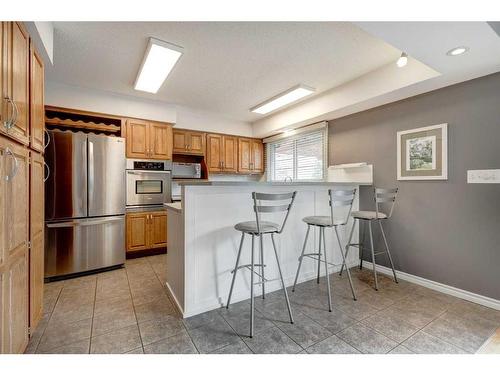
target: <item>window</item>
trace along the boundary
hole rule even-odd
[[[267,144],[268,175],[268,179],[272,181],[283,181],[287,178],[291,178],[295,181],[314,181],[326,179],[327,135],[327,129],[324,125],[318,130],[316,125],[314,130],[299,133],[300,134],[272,141]]]

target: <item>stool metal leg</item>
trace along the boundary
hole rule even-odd
[[[294,293],[297,282],[299,274],[303,259],[304,258],[303,255],[305,251],[309,234],[311,226],[308,223],[305,239],[304,241],[302,250],[301,255],[299,258],[299,263],[294,283],[292,290]]]
[[[374,250],[373,237],[372,224],[372,220],[368,221],[369,225],[369,233],[370,237],[371,253],[372,261],[374,278],[375,286],[375,290],[379,291],[378,290],[378,283],[375,258]]]
[[[343,252],[341,243],[337,228],[337,226],[334,226],[334,228],[336,236],[339,246],[340,252],[342,256],[343,262],[343,266],[345,263],[346,267],[346,271],[350,285],[353,297],[353,298],[356,302],[357,299],[353,285],[351,276],[349,268],[346,263],[346,258]],[[325,260],[326,262],[326,257]]]
[[[353,218],[353,222],[349,236],[349,239],[345,247],[346,251],[345,255],[345,259],[347,259],[348,254],[351,246],[350,246],[352,239],[355,227],[357,220]],[[347,263],[346,265],[345,260],[341,267],[341,269],[339,273],[339,276],[341,276],[345,265],[346,269],[347,267]]]
[[[326,243],[325,236],[325,227],[320,227],[320,231],[322,232],[323,242],[324,262],[325,267],[326,279],[328,295],[328,302],[329,312],[333,312],[332,311],[331,292],[330,289],[331,288],[329,278],[328,264],[327,255]],[[320,248],[320,254],[321,252],[321,246]]]
[[[378,220],[379,225],[381,230],[383,239],[384,241],[388,256],[390,262],[394,277],[394,280],[397,284],[398,282],[393,262],[389,249],[385,234],[382,224],[380,220]]]
[[[236,275],[238,268],[244,240],[245,233],[243,231],[242,234],[239,247],[239,248],[237,256],[236,263],[235,267],[233,271],[233,275],[229,294],[228,299],[226,306],[227,310],[229,307],[231,298],[235,281]]]
[[[284,281],[281,269],[279,258],[277,251],[277,250],[274,237],[274,233],[271,233],[271,237],[278,268],[279,273],[284,293],[291,323],[294,324],[292,312],[288,295]]]
[[[322,238],[323,230],[322,232],[322,227],[319,227],[319,244],[318,257],[317,276],[317,284],[321,283],[320,282],[320,274],[321,258],[321,254]]]
[[[362,270],[363,264],[363,256],[364,246],[366,234],[366,222],[364,222],[363,225],[362,238],[359,249],[359,269]],[[361,222],[360,220],[359,228],[361,228]]]
[[[264,265],[263,246],[263,234],[262,234],[258,237],[260,237],[260,253],[259,257],[260,261],[259,262],[262,266],[260,267],[261,271],[262,292],[262,299],[266,298],[265,297],[265,284]]]
[[[249,335],[252,339],[254,331],[254,248],[255,236],[253,233],[252,235],[251,259],[251,265],[250,298],[251,302],[250,321],[250,335]]]

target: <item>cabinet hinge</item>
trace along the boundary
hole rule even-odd
[[[31,249],[31,241],[28,241],[28,249]]]
[[[31,327],[28,327],[28,336],[31,336]]]

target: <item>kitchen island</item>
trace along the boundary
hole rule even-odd
[[[297,195],[284,231],[276,237],[276,243],[285,282],[288,287],[293,283],[307,227],[301,218],[312,215],[329,215],[328,188],[358,188],[359,184],[323,182],[241,182],[219,181],[182,182],[182,203],[165,204],[168,211],[168,226],[167,285],[169,293],[184,318],[221,307],[226,303],[231,282],[231,272],[235,264],[241,233],[233,229],[236,223],[244,221],[255,220],[251,192],[280,193],[297,191]],[[266,267],[266,278],[274,281],[266,282],[266,293],[281,289],[278,273],[270,236],[266,235],[264,239],[264,256]],[[240,269],[236,279],[232,299],[232,303],[249,298],[250,275],[248,270]],[[339,266],[331,267],[330,272],[340,270],[341,256],[334,235],[334,230],[326,230],[326,244],[330,260]],[[311,259],[305,259],[298,282],[301,283],[316,277],[317,263]],[[249,263],[250,255],[251,237],[246,235],[240,264]],[[306,252],[312,252],[317,247],[319,231],[312,228]],[[352,221],[350,219],[346,228],[339,228],[342,244],[346,243]],[[358,264],[358,251],[350,251],[348,264]],[[264,214],[263,219],[280,223],[280,214]],[[358,209],[358,192],[353,203],[353,210]],[[255,289],[256,295],[261,292],[260,287]],[[353,238],[359,236],[357,227]],[[324,276],[324,267],[320,272]]]

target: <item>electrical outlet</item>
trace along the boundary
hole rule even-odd
[[[482,183],[491,184],[500,183],[500,169],[490,169],[486,170],[467,170],[467,183]]]

